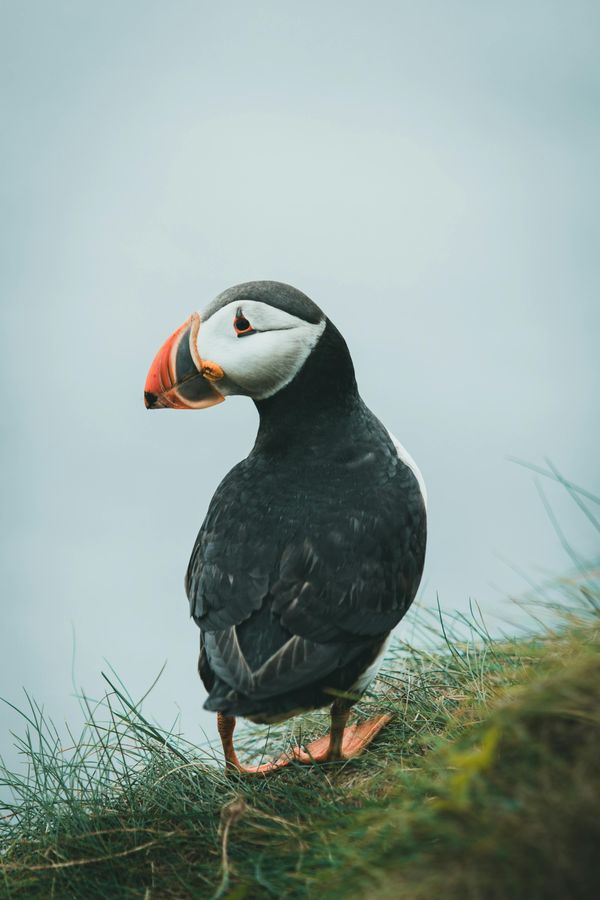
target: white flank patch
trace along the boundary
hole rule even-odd
[[[363,693],[375,679],[381,666],[392,636],[390,633],[383,643],[379,652],[376,658],[373,662],[359,677],[349,690],[350,692]]]
[[[388,433],[396,449],[399,459],[410,468],[418,482],[426,509],[427,509],[427,492],[424,480],[422,474],[419,469],[414,460],[405,448],[392,433],[388,431]]]

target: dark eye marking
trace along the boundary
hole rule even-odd
[[[244,337],[255,333],[255,330],[247,318],[243,314],[241,308],[238,308],[234,320],[234,329],[238,337]]]

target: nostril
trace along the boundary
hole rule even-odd
[[[146,408],[150,409],[155,406],[158,398],[158,395],[152,392],[146,391],[144,393],[144,400]]]

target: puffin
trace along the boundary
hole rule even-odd
[[[253,400],[259,415],[258,431],[252,451],[225,476],[214,494],[194,546],[184,582],[191,614],[200,631],[199,673],[208,695],[203,708],[215,712],[227,771],[263,776],[291,763],[338,763],[359,755],[392,717],[385,714],[348,726],[351,709],[375,679],[392,631],[413,602],[422,576],[426,545],[426,491],[421,473],[407,451],[368,408],[359,394],[352,359],[344,338],[318,305],[301,291],[277,281],[251,281],[224,290],[200,312],[196,312],[163,343],[150,366],[143,395],[147,409],[201,410],[218,404],[238,394]],[[331,726],[327,735],[259,766],[242,765],[234,748],[233,735],[237,717],[267,725],[329,705]]]

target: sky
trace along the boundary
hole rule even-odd
[[[451,612],[476,599],[492,627],[515,617],[510,598],[527,590],[527,580],[563,573],[570,566],[529,471],[509,461],[511,455],[539,465],[548,456],[565,476],[598,493],[599,308],[600,9],[595,2],[303,2],[116,2],[4,0],[0,7],[0,70],[3,137],[0,145],[2,404],[2,604],[0,638],[0,696],[21,706],[25,687],[58,722],[80,720],[73,684],[95,697],[103,693],[101,670],[112,664],[135,697],[143,693],[166,661],[165,671],[144,708],[165,725],[179,715],[188,740],[215,735],[214,716],[201,710],[204,692],[196,676],[197,628],[189,619],[182,580],[197,532],[219,479],[251,449],[258,419],[251,401],[236,397],[206,412],[147,412],[141,400],[146,373],[159,344],[184,320],[229,285],[270,278],[294,284],[320,304],[348,340],[364,400],[409,450],[423,472],[429,493],[429,547],[420,600]],[[584,555],[595,552],[593,531],[566,493],[548,481],[547,497],[570,542]],[[0,707],[0,751],[11,759],[10,729],[23,730],[13,709]]]

